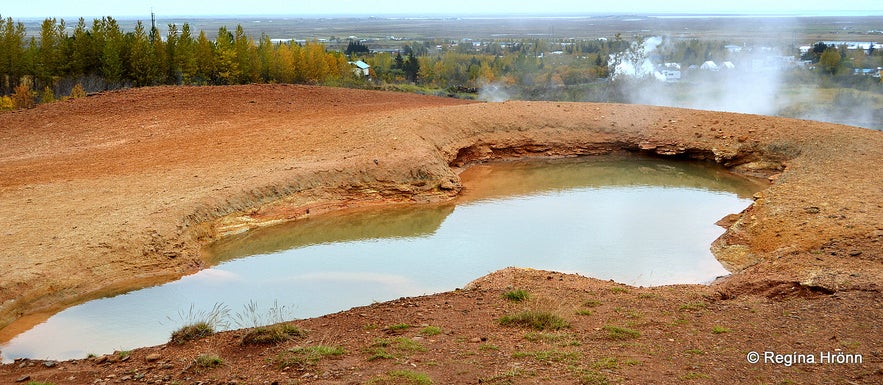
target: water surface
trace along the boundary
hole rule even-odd
[[[62,311],[0,346],[5,361],[17,357],[65,359],[165,343],[172,331],[197,317],[191,314],[209,310],[217,303],[246,318],[256,315],[268,322],[267,309],[284,307],[283,316],[297,318],[313,317],[379,301],[451,290],[498,269],[514,266],[569,272],[636,285],[655,285],[708,282],[728,273],[709,251],[710,243],[724,231],[713,223],[729,213],[739,212],[750,204],[750,195],[761,188],[757,183],[702,165],[646,159],[584,158],[580,159],[513,162],[474,166],[461,174],[466,188],[456,203],[364,209],[334,213],[231,237],[206,248],[217,265],[176,281],[86,303]],[[229,327],[253,326],[234,323],[235,317],[227,317]],[[244,310],[249,303],[257,305],[257,312]]]

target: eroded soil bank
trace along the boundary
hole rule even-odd
[[[709,287],[691,286],[613,290],[616,284],[551,273],[517,270],[498,272],[461,291],[367,307],[299,323],[312,330],[307,339],[259,348],[240,346],[240,333],[227,333],[181,347],[149,348],[120,363],[81,361],[51,366],[6,365],[0,369],[0,380],[28,377],[60,383],[115,382],[127,372],[156,374],[158,383],[196,379],[256,383],[267,381],[362,382],[399,368],[426,372],[439,383],[494,381],[573,383],[590,371],[627,383],[672,382],[660,378],[718,382],[823,382],[844,377],[861,384],[881,381],[880,320],[883,310],[880,297],[883,201],[883,135],[879,132],[821,123],[757,116],[626,105],[517,102],[485,104],[411,95],[313,87],[270,85],[231,87],[159,87],[115,92],[0,115],[0,243],[0,326],[20,317],[152,281],[169,279],[203,267],[199,246],[224,234],[346,206],[450,199],[461,187],[453,168],[474,161],[517,156],[555,156],[637,152],[714,161],[737,172],[767,176],[773,181],[748,210],[723,222],[730,228],[712,247],[716,256],[736,274]],[[542,298],[562,298],[555,308],[571,321],[565,346],[551,340],[529,341],[522,330],[498,326],[495,319],[519,306],[499,298],[508,286],[523,287]],[[385,326],[400,323],[437,325],[447,333],[423,340],[426,350],[392,359],[369,360],[365,353]],[[864,355],[862,365],[750,365],[744,359],[748,350],[815,353],[839,349]],[[320,343],[346,346],[348,354],[311,366],[282,369],[255,357],[273,357],[292,346]],[[217,370],[192,370],[195,356],[211,351],[222,356],[227,364]],[[627,325],[641,334],[628,342],[604,337],[606,324]],[[526,351],[562,351],[579,359],[542,360]],[[575,315],[581,302],[603,297],[593,315]],[[606,355],[637,364],[594,365]],[[156,351],[161,358],[146,360],[147,353]]]

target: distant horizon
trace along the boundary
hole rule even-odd
[[[802,11],[780,12],[767,11],[743,12],[610,12],[584,13],[520,13],[516,12],[506,13],[468,14],[469,15],[439,13],[363,14],[332,13],[324,14],[165,14],[153,9],[154,14],[159,18],[212,19],[231,18],[260,18],[264,19],[285,18],[314,19],[354,18],[361,19],[373,18],[384,19],[410,19],[433,18],[469,19],[498,18],[504,19],[513,18],[579,18],[635,16],[640,17],[661,17],[665,18],[692,17],[731,17],[735,18],[748,17],[762,17],[766,18],[785,17],[789,18],[798,17],[868,17],[883,16],[883,10],[865,11]],[[18,17],[7,14],[0,14],[4,20],[10,17],[14,20],[43,20],[49,18],[64,19],[68,21],[83,18],[87,20],[91,20],[96,18],[109,17],[120,20],[139,20],[149,19],[152,11],[148,10],[143,15],[135,14],[118,16],[110,14],[104,15],[57,15]]]
[[[475,17],[580,17],[620,15],[764,16],[776,15],[788,17],[810,16],[883,16],[883,2],[876,0],[842,0],[835,3],[809,2],[802,0],[741,0],[737,2],[698,2],[694,0],[668,0],[664,2],[653,0],[631,0],[627,2],[587,2],[583,0],[550,0],[523,2],[507,0],[448,0],[444,2],[411,3],[389,0],[339,0],[333,3],[301,0],[297,1],[253,0],[242,2],[219,4],[213,0],[134,0],[128,1],[82,0],[75,2],[67,0],[32,0],[28,2],[5,2],[0,8],[0,16],[23,19],[70,18],[98,18],[106,16],[122,19],[149,17],[151,10],[165,17],[217,18],[222,17],[289,17],[312,18],[347,17],[409,18],[432,17],[470,18]]]

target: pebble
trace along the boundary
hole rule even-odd
[[[153,354],[148,354],[145,358],[147,362],[154,362],[159,360],[162,356],[158,353],[151,353]]]
[[[16,382],[22,382],[30,380],[32,378],[28,375],[23,375],[25,376],[22,376],[17,379],[16,378]]]

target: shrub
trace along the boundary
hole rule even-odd
[[[87,96],[82,84],[78,83],[73,87],[71,91],[70,98],[74,99],[78,98],[82,98]]]
[[[328,356],[338,356],[344,354],[345,350],[341,346],[336,346],[316,345],[318,346],[299,347],[293,348],[282,352],[277,356],[276,363],[280,368],[291,367],[302,367],[316,365],[320,360]]]
[[[51,103],[56,101],[55,95],[54,92],[51,87],[47,86],[46,86],[43,91],[41,97],[41,103]]]
[[[253,329],[252,329],[243,336],[242,344],[247,345],[276,344],[285,341],[289,339],[289,335],[283,332],[281,327],[258,327]]]
[[[730,332],[730,329],[727,328],[722,326],[715,325],[712,329],[712,333],[717,334],[721,334]]]
[[[213,368],[219,366],[223,363],[223,360],[216,355],[202,354],[195,359],[195,364],[200,367],[205,368]]]
[[[424,328],[423,328],[420,333],[426,336],[432,336],[436,335],[441,334],[441,330],[439,327],[433,326],[428,326]]]
[[[0,96],[0,110],[10,110],[15,109],[15,103],[13,99],[11,97],[7,96]]]
[[[520,302],[525,300],[529,298],[529,294],[527,291],[520,289],[514,290],[507,292],[502,296],[511,301]]]
[[[538,330],[558,330],[569,326],[568,322],[562,318],[549,312],[545,311],[526,310],[516,314],[502,317],[499,321],[500,324],[506,326],[516,326],[529,327]]]
[[[21,109],[25,109],[34,108],[36,104],[34,92],[30,88],[27,84],[21,84],[15,88],[12,97],[14,102],[15,108]]]
[[[208,322],[198,322],[184,326],[171,334],[170,342],[180,345],[186,342],[201,339],[214,334],[215,330]]]

